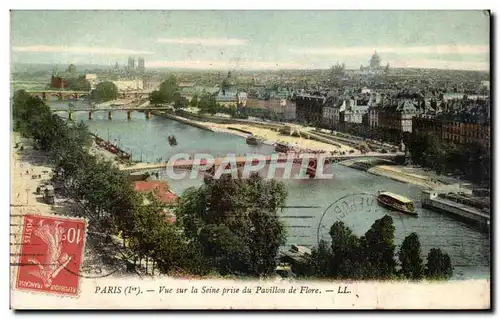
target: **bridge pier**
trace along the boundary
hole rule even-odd
[[[88,119],[91,120],[92,120],[93,116],[93,112],[89,112],[88,115]]]
[[[127,119],[130,120],[131,120],[131,114],[132,112],[131,111],[127,111]]]
[[[146,112],[146,119],[151,119],[151,115],[152,117],[151,112],[150,110],[149,110],[147,111]]]
[[[112,120],[112,111],[108,111],[108,119],[111,120]]]
[[[72,112],[68,112],[68,119],[71,121],[73,121],[73,114],[72,116],[73,113]]]

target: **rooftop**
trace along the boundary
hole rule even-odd
[[[165,204],[177,204],[178,196],[170,191],[166,182],[162,181],[136,181],[135,184],[135,190],[142,193],[149,192],[153,192],[156,198],[161,202]]]

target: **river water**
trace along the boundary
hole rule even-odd
[[[342,220],[358,235],[363,235],[373,222],[385,214],[392,216],[396,227],[396,244],[399,245],[406,235],[415,232],[419,235],[422,246],[422,256],[425,263],[425,257],[431,248],[440,248],[450,255],[454,271],[453,279],[490,278],[490,235],[477,230],[444,214],[420,208],[420,188],[414,186],[346,167],[339,164],[332,164],[333,179],[323,180],[284,180],[288,190],[287,207],[282,210],[282,219],[287,228],[287,243],[284,249],[291,244],[308,245],[316,245],[319,238],[327,238],[328,229],[337,220]],[[247,154],[251,153],[270,154],[274,152],[273,147],[264,145],[257,147],[247,145],[243,138],[229,134],[206,131],[164,118],[154,116],[149,120],[145,120],[145,114],[136,112],[132,113],[132,119],[127,121],[126,112],[113,112],[113,120],[107,120],[107,112],[95,112],[92,120],[88,120],[88,114],[84,112],[75,112],[74,119],[86,123],[91,131],[106,139],[114,141],[123,149],[132,153],[133,159],[154,162],[160,159],[165,162],[172,155],[178,153],[208,153],[214,156],[224,154]],[[372,200],[379,190],[388,190],[408,197],[414,201],[419,217],[413,217],[389,211],[375,205],[368,208],[359,206],[363,200]],[[202,178],[194,179],[168,180],[174,192],[181,194],[186,188],[202,184]],[[342,201],[347,204],[358,203],[355,210],[339,212],[337,206],[341,207]],[[171,147],[166,140],[169,135],[176,135],[178,146]],[[66,103],[48,101],[52,108],[68,107]],[[67,114],[58,112],[65,119]]]

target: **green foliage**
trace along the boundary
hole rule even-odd
[[[198,108],[200,108],[203,113],[207,113],[213,115],[217,112],[218,108],[216,101],[215,96],[210,94],[204,94],[200,99],[198,103]]]
[[[311,256],[307,262],[305,268],[299,267],[298,269],[294,269],[294,271],[298,276],[305,275],[314,274],[314,277],[323,278],[335,277],[332,273],[332,268],[336,266],[333,263],[333,256],[331,250],[328,246],[326,241],[321,240],[318,245],[318,247],[314,247],[311,252]]]
[[[150,101],[152,105],[164,104],[174,102],[178,107],[180,100],[180,93],[177,85],[175,76],[170,75],[167,79],[160,84],[159,90],[153,91],[150,95]]]
[[[70,196],[75,200],[85,203],[87,215],[91,227],[96,227],[101,233],[122,235],[131,250],[141,258],[147,258],[154,261],[161,271],[165,273],[181,269],[187,272],[205,274],[208,270],[198,253],[201,249],[192,243],[188,242],[181,228],[167,223],[163,214],[165,207],[151,195],[147,196],[147,205],[142,195],[136,192],[126,175],[108,161],[103,161],[90,154],[88,149],[92,140],[86,126],[82,123],[69,127],[58,115],[53,115],[49,108],[40,99],[31,97],[24,91],[18,91],[14,93],[13,108],[14,120],[19,131],[25,136],[32,137],[42,150],[46,150],[54,166],[53,181],[64,183]]]
[[[355,278],[359,276],[351,271],[356,270],[352,266],[358,263],[360,256],[360,240],[357,236],[353,234],[352,230],[341,221],[337,221],[332,226],[329,233],[332,239],[331,246],[332,260],[331,275],[335,277],[346,278]]]
[[[412,233],[406,237],[401,245],[398,253],[398,257],[402,267],[401,272],[404,277],[408,279],[415,280],[423,279],[422,278],[424,274],[424,269],[423,262],[421,256],[421,247],[419,239],[417,233]]]
[[[197,188],[188,189],[181,198],[180,203],[176,211],[179,221],[183,225],[185,234],[200,247],[201,253],[210,266],[218,272],[224,274],[255,276],[269,275],[273,273],[276,267],[275,258],[279,248],[286,238],[284,228],[277,215],[286,198],[286,189],[282,183],[274,181],[266,181],[259,177],[242,180],[223,175],[220,179],[206,179],[205,184]]]
[[[117,99],[118,95],[118,89],[116,85],[112,82],[106,81],[100,83],[96,85],[96,87],[94,91],[92,91],[92,100],[93,100],[99,103],[105,102]]]
[[[376,220],[372,226],[360,240],[362,248],[362,257],[367,269],[366,276],[370,278],[383,279],[389,279],[395,272],[396,263],[394,259],[395,244],[394,243],[394,233],[395,229],[392,217],[385,215],[383,218]]]
[[[451,262],[450,258],[448,254],[444,253],[439,249],[433,248],[428,254],[427,259],[427,263],[425,269],[425,274],[427,278],[436,280],[443,279],[449,279],[452,275],[452,269]]]
[[[198,107],[198,96],[195,94],[192,98],[189,104],[189,106],[194,108]]]
[[[329,233],[332,241],[329,247],[325,241],[321,241],[318,246],[312,249],[311,256],[305,262],[294,265],[293,271],[300,277],[312,277],[355,280],[378,280],[382,279],[387,280],[402,277],[413,280],[419,280],[425,276],[431,279],[449,278],[452,273],[450,258],[438,249],[432,249],[428,259],[428,265],[425,271],[422,264],[420,243],[417,234],[413,233],[406,237],[399,250],[398,257],[401,264],[401,272],[396,271],[394,235],[395,228],[391,216],[385,215],[384,217],[375,221],[365,235],[360,238],[353,234],[352,230],[339,220],[332,225]]]
[[[474,182],[482,183],[490,181],[491,165],[491,158],[490,149],[479,144],[475,143],[462,144],[458,145],[453,143],[442,143],[437,139],[430,135],[423,135],[412,133],[409,138],[408,146],[414,163],[434,169],[439,173],[445,173],[449,172],[453,173],[458,172],[464,174],[466,178]]]
[[[179,92],[175,92],[172,98],[174,103],[174,107],[177,109],[181,108],[185,108],[188,106],[188,102],[186,98],[182,97],[180,93]]]
[[[76,77],[72,78],[66,79],[68,85],[68,89],[72,90],[83,91],[90,91],[91,87],[90,82],[83,77]]]

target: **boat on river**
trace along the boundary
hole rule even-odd
[[[418,214],[416,213],[413,201],[403,196],[393,193],[386,191],[379,191],[377,199],[380,206],[386,207],[393,210],[402,212],[411,215],[417,216]]]
[[[262,140],[258,138],[257,138],[254,136],[250,136],[246,138],[246,142],[247,144],[256,146],[261,144],[262,142]]]
[[[170,136],[168,137],[168,141],[171,146],[175,146],[177,145],[177,141],[175,137],[176,136],[171,135],[173,136]]]
[[[289,145],[282,143],[276,143],[275,150],[276,152],[285,153],[286,153],[291,150],[291,147]]]

